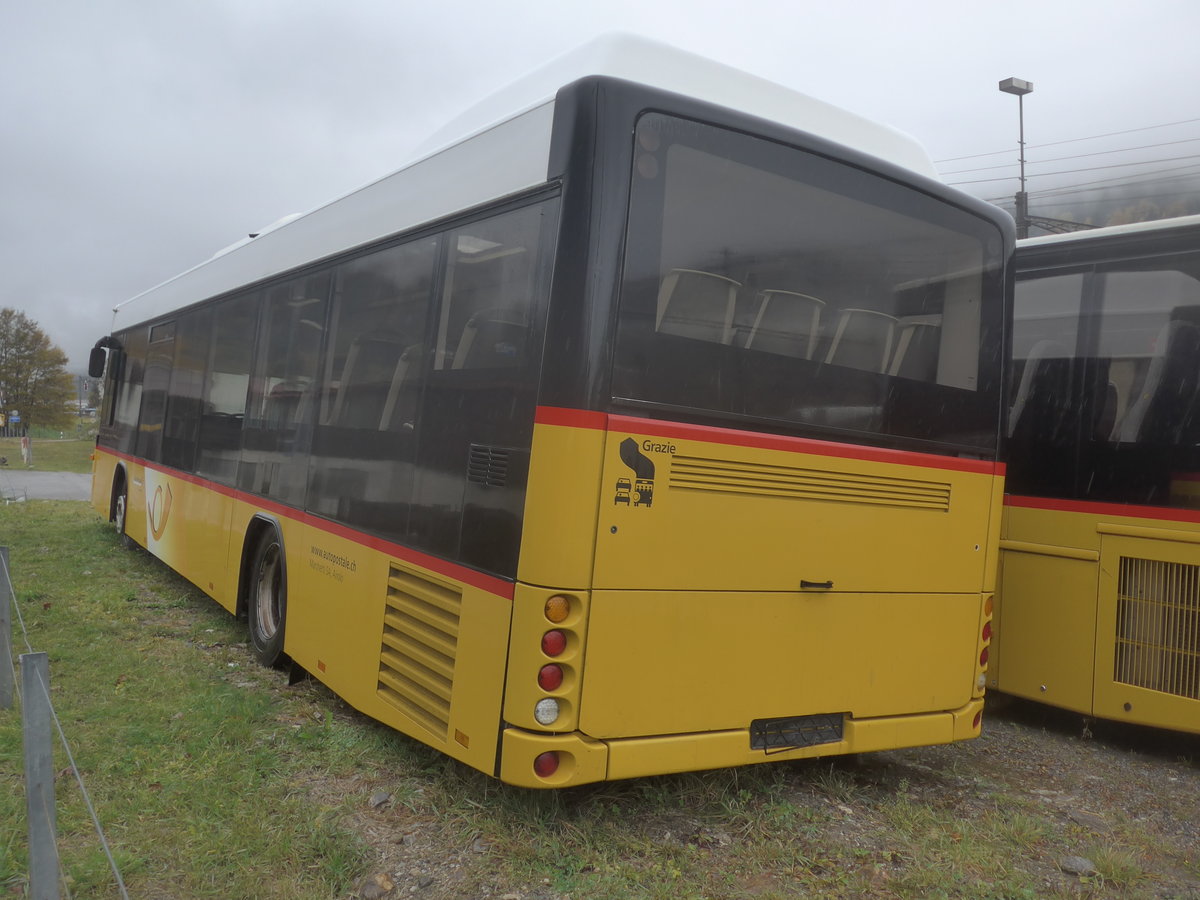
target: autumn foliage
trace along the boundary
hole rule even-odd
[[[0,407],[7,418],[13,410],[19,411],[22,426],[56,427],[68,423],[71,413],[67,406],[74,394],[72,376],[65,370],[68,359],[65,353],[51,341],[35,322],[23,313],[11,308],[2,308],[0,312]]]

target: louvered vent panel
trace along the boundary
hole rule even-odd
[[[470,483],[494,487],[503,487],[507,482],[509,463],[509,449],[480,445],[470,445],[467,476]]]
[[[739,494],[762,497],[775,497],[922,509],[945,512],[950,509],[951,487],[949,483],[835,472],[820,470],[681,456],[672,457],[669,483],[671,489]]]
[[[1119,569],[1114,678],[1118,682],[1191,699],[1200,699],[1200,566],[1126,557],[1121,557]]]
[[[392,566],[389,575],[378,682],[379,695],[442,738],[447,735],[459,630],[461,595],[459,591]]]

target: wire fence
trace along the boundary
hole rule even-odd
[[[123,900],[128,900],[129,896],[59,717],[54,709],[50,693],[48,655],[34,650],[14,589],[7,547],[0,547],[0,607],[0,644],[5,660],[0,670],[0,708],[11,709],[15,698],[22,709],[27,820],[29,832],[29,896],[35,900],[57,900],[61,896],[70,897],[70,884],[60,862],[57,846],[52,736],[56,732],[68,763],[67,772],[72,776]],[[20,678],[14,663],[13,624],[27,651],[19,657]]]

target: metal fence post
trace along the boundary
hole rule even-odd
[[[9,547],[0,547],[0,709],[12,709],[14,697],[14,674],[12,650],[12,617],[11,602],[14,595],[9,574]]]
[[[59,863],[56,842],[56,818],[51,726],[52,712],[49,691],[48,654],[44,653],[24,653],[20,657],[22,685],[22,707],[27,814],[29,833],[29,871],[30,897],[34,900],[59,900]]]

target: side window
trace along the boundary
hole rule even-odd
[[[309,445],[312,431],[319,357],[322,347],[330,282],[328,272],[289,281],[266,291],[258,345],[260,353],[253,369],[237,486],[289,503],[302,504],[306,493]]]
[[[196,466],[198,472],[225,484],[232,484],[235,480],[240,450],[257,324],[260,296],[256,293],[225,300],[214,308],[211,339],[201,400],[201,418]]]
[[[417,413],[426,361],[427,325],[439,239],[427,238],[379,251],[342,265],[336,270],[329,342],[322,383],[308,499],[310,510],[383,534],[400,537],[404,532],[411,489]]]
[[[541,226],[541,209],[533,206],[460,228],[448,234],[448,252],[434,362],[435,370],[508,369],[524,367],[530,352],[530,312],[536,286],[536,265]]]
[[[1079,320],[1085,280],[1084,272],[1044,277],[1035,277],[1019,280],[1016,287],[1014,305],[1012,382],[1010,392],[1009,434],[1044,434],[1063,420],[1065,409],[1056,405],[1070,403],[1072,370],[1077,349]]]
[[[118,357],[118,370],[114,372],[114,416],[115,448],[122,452],[132,454],[136,448],[136,439],[143,387],[143,379],[146,362],[148,329],[141,327],[124,333],[118,336],[123,348]]]
[[[1115,442],[1195,446],[1200,435],[1200,368],[1196,367],[1200,351],[1200,281],[1181,259],[1168,258],[1142,270],[1112,271],[1103,274],[1103,292],[1097,358],[1107,363],[1108,408],[1104,423],[1107,429],[1103,436]],[[1189,264],[1195,269],[1197,261],[1194,257]]]
[[[192,471],[195,462],[197,437],[201,418],[202,391],[210,337],[212,312],[211,307],[181,315],[176,327],[174,363],[170,379],[163,435],[162,461],[167,465],[186,471]]]
[[[558,212],[557,199],[547,199],[451,230],[446,233],[433,346],[433,358],[421,398],[417,455],[408,543],[486,571],[512,575],[515,571],[539,377],[544,326]]]
[[[167,395],[174,354],[175,321],[156,324],[150,328],[137,440],[137,455],[155,463],[161,459],[163,430],[165,416]]]

